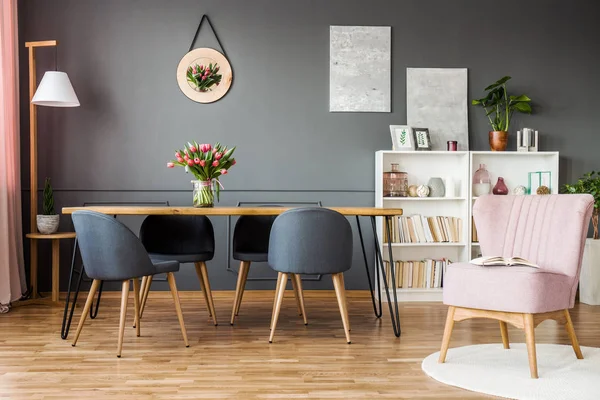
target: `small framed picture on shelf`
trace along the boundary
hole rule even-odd
[[[550,194],[552,189],[551,186],[551,171],[537,171],[535,172],[529,172],[528,177],[529,184],[528,191],[529,195],[537,195]]]
[[[432,149],[429,132],[428,128],[413,128],[413,133],[415,145],[415,149],[418,151],[429,151]]]
[[[392,142],[392,147],[394,151],[409,151],[414,150],[413,137],[412,127],[405,125],[390,125],[390,130]]]

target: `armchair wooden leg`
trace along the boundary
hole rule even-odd
[[[243,296],[245,291],[246,284],[248,276],[251,263],[252,262],[246,261],[246,266],[243,277],[242,284],[237,307],[235,311],[235,316],[238,316],[242,301]]]
[[[120,316],[119,333],[118,342],[117,357],[120,358],[121,356],[124,334],[125,326],[126,319],[127,307],[129,292],[129,280],[122,281],[122,292],[121,307]]]
[[[346,305],[347,303],[346,293],[345,286],[345,280],[343,279],[341,279],[341,283],[344,290],[343,289],[344,301]],[[349,317],[347,322],[348,324],[348,330],[351,331],[351,327]]]
[[[584,358],[579,345],[578,340],[576,336],[573,324],[570,315],[569,310],[565,308],[564,312],[566,321],[566,329],[572,345],[574,351],[576,355],[577,359],[582,359]]]
[[[443,337],[438,363],[444,363],[445,361],[450,342],[452,332],[454,324],[454,316],[456,308],[453,306],[449,306],[448,311]]]
[[[233,326],[235,318],[239,311],[239,303],[241,303],[241,299],[243,294],[245,283],[246,270],[250,263],[243,261],[240,264],[236,286],[236,289],[232,311],[230,323]]]
[[[347,307],[346,302],[345,291],[343,281],[343,273],[335,273],[337,274],[332,274],[332,278],[341,315],[346,338],[348,345],[351,341],[349,330],[349,322]]]
[[[141,291],[140,296],[141,294],[140,311],[140,320],[141,320],[149,294],[150,288],[153,281],[153,276],[151,275],[143,278],[144,280],[145,278],[145,284],[142,285],[144,289],[140,289]]]
[[[210,317],[211,315],[215,326],[219,325],[218,324],[217,319],[214,307],[214,303],[208,277],[206,264],[203,262],[197,262],[195,265],[197,274],[200,282],[202,292],[203,292],[209,313]]]
[[[302,286],[301,277],[299,274],[291,274],[291,279],[298,308],[299,315],[303,317],[304,326],[308,324],[305,309]]]
[[[531,378],[536,379],[538,378],[537,363],[536,351],[535,338],[535,327],[533,318],[533,314],[523,314],[523,320],[526,339],[530,369]]]
[[[181,330],[186,347],[189,347],[189,343],[185,326],[177,288],[175,278],[173,272],[167,273],[167,278],[172,296],[174,301],[177,315]]]
[[[278,272],[278,282],[276,291],[274,308],[273,313],[271,325],[271,330],[269,339],[269,343],[273,342],[274,335],[279,315],[287,281],[287,273]]]
[[[510,349],[508,331],[507,323],[503,321],[499,321],[503,345],[504,349]]]
[[[72,346],[75,346],[77,342],[83,327],[84,323],[92,305],[94,297],[102,281],[100,280],[93,280],[86,302],[80,318],[76,333],[73,341]]]
[[[140,282],[138,278],[133,279],[134,295],[134,323],[136,330],[136,337],[140,337],[141,333],[140,314]]]

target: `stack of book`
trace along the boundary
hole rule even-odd
[[[447,242],[460,242],[462,237],[462,218],[442,216],[427,217],[419,215],[392,217],[391,232],[392,243],[424,243]],[[388,233],[384,225],[384,243],[388,241]]]
[[[479,242],[477,233],[476,226],[474,220],[474,218],[472,218],[472,242]]]
[[[392,272],[389,261],[385,260],[384,262],[386,270],[386,279],[389,286],[396,288],[438,288],[442,287],[442,279],[446,269],[447,265],[451,264],[451,260],[443,259],[438,260],[432,259],[426,259],[421,261],[396,261],[394,268],[395,281],[392,283]]]

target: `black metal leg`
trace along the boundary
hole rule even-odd
[[[378,301],[379,307],[377,307],[374,291],[371,278],[369,271],[369,265],[366,253],[362,231],[358,214],[356,218],[359,236],[363,255],[366,273],[370,290],[374,312],[376,317],[379,318],[382,316],[382,299],[381,292],[382,291],[378,290]],[[379,270],[376,265],[374,266],[375,272],[376,282],[379,278]]]
[[[95,307],[94,307],[92,302],[92,306],[90,309],[90,317],[91,319],[95,319],[98,313],[101,297],[104,281],[101,281],[100,285],[98,289],[97,299]]]
[[[393,306],[390,294],[390,288],[388,284],[381,250],[377,234],[375,217],[371,217],[376,251],[376,259],[381,271],[385,291],[388,302],[393,330],[396,337],[400,337],[401,333],[400,319],[399,312],[396,289],[393,287]],[[387,232],[389,258],[392,283],[396,281],[395,276],[393,256],[392,252],[391,231],[391,217],[385,215],[384,219],[385,223],[385,228]]]
[[[63,340],[67,339],[73,315],[78,296],[83,275],[83,265],[79,271],[75,271],[75,263],[77,251],[77,247],[78,243],[76,237],[74,244],[72,259],[72,261],[69,278],[67,296],[66,295],[65,305],[61,330],[61,337]],[[73,301],[70,312],[69,311],[71,290],[73,277],[74,273],[78,273],[79,275]]]

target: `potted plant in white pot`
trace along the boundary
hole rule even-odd
[[[492,130],[489,133],[489,143],[491,151],[505,151],[508,141],[510,123],[514,112],[532,114],[532,109],[530,104],[531,100],[527,95],[514,96],[507,93],[506,82],[512,78],[510,76],[506,76],[484,89],[488,93],[485,97],[476,100],[472,100],[472,105],[481,106],[485,111],[491,125]]]
[[[600,206],[600,172],[592,171],[583,175],[576,183],[563,185],[561,192],[575,194],[579,193],[586,194],[591,194],[594,198],[594,208],[592,216],[593,234],[593,238],[588,238],[586,241],[580,278],[579,295],[581,302],[593,305],[600,305],[600,244],[598,227]]]
[[[50,178],[46,178],[43,194],[43,202],[42,215],[37,215],[37,227],[39,232],[43,234],[51,234],[56,232],[59,227],[59,215],[55,213],[53,193],[52,187],[50,182]]]

